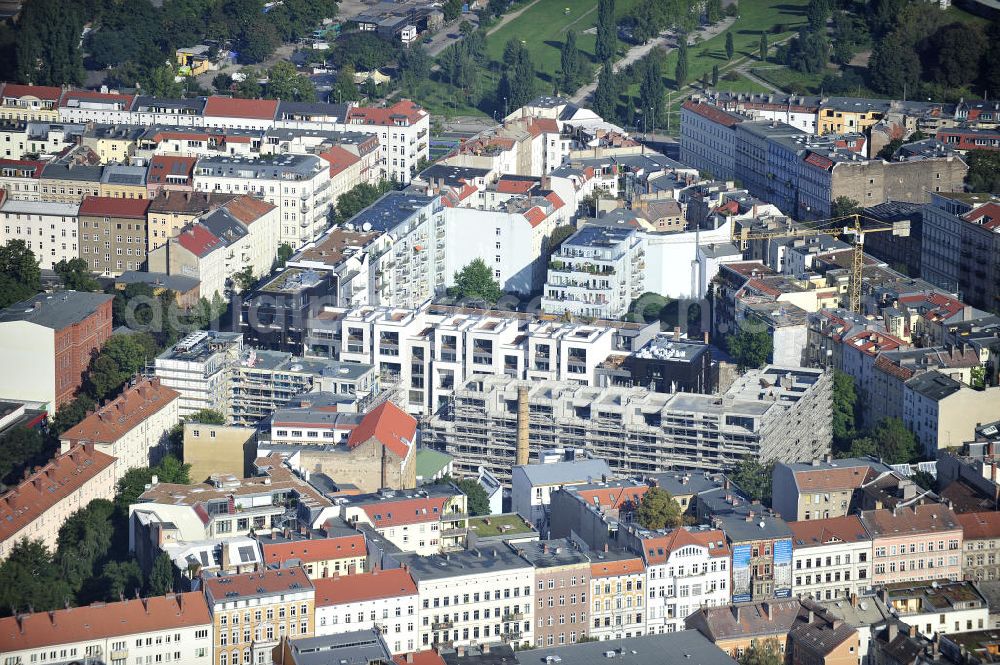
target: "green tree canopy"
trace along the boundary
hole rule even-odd
[[[166,455],[155,467],[140,467],[127,470],[118,483],[115,502],[118,507],[126,512],[128,506],[134,504],[145,490],[145,485],[152,483],[152,478],[155,474],[159,482],[181,484],[190,484],[190,464],[181,463],[174,455]]]
[[[58,608],[63,608],[65,603],[73,599],[73,593],[59,571],[50,552],[41,541],[24,539],[15,543],[6,559],[0,565],[0,615],[8,616],[12,613],[35,611],[46,611]]]
[[[126,598],[133,598],[140,594],[144,586],[142,570],[135,559],[124,561],[110,561],[104,564],[100,577],[101,586],[107,591],[105,600],[113,602]],[[161,556],[169,556],[162,552]]]
[[[987,192],[1000,195],[1000,151],[972,150],[967,153],[966,158],[969,167],[966,180],[969,190],[976,192]]]
[[[730,335],[727,339],[729,353],[736,362],[741,371],[748,369],[761,367],[768,361],[773,349],[773,340],[766,330],[754,330],[747,327],[742,327],[734,334]]]
[[[773,638],[753,641],[750,648],[746,649],[739,658],[739,665],[783,665],[785,659],[779,642]]]
[[[20,15],[15,45],[16,61],[16,76],[20,82],[51,86],[78,85],[83,83],[84,73],[79,42],[85,20],[83,9],[84,3],[68,2],[61,0],[33,0],[24,3]]]
[[[386,193],[395,189],[396,185],[393,181],[384,180],[375,185],[364,183],[358,185],[341,195],[336,202],[336,222],[346,222],[379,199]]]
[[[836,198],[832,203],[831,208],[831,217],[843,217],[863,212],[859,202],[851,198],[844,196]]]
[[[650,487],[642,497],[636,515],[637,520],[644,528],[658,530],[683,526],[683,516],[680,506],[670,493],[659,487]]]
[[[58,447],[58,442],[53,439],[47,439],[39,430],[32,428],[16,427],[6,431],[0,439],[0,487],[15,485],[22,480],[25,470],[44,464],[50,459]]]
[[[215,425],[224,425],[225,421],[224,416],[217,411],[209,409],[201,409],[183,418],[184,422]]]
[[[476,299],[483,300],[489,303],[496,303],[503,294],[500,284],[495,280],[492,272],[482,259],[476,258],[459,271],[454,274],[454,285],[451,290],[454,297],[460,299]]]
[[[53,266],[54,272],[60,276],[66,289],[80,291],[94,292],[101,291],[100,285],[93,277],[85,260],[78,258],[67,260],[61,260]]]
[[[598,13],[597,34],[595,50],[598,61],[605,62],[614,58],[617,48],[617,26],[615,14],[615,0],[598,0]]]
[[[886,463],[891,464],[909,463],[918,457],[919,453],[915,436],[899,418],[885,418],[880,421],[871,432],[871,438],[875,443],[877,453]]]
[[[748,456],[740,461],[729,475],[730,479],[748,495],[753,500],[770,504],[771,496],[773,463],[763,464],[758,459]]]
[[[734,42],[733,35],[731,31],[727,31],[726,35],[725,46],[725,51],[727,60],[732,60],[734,53]]]
[[[763,62],[767,61],[769,47],[768,43],[767,34],[763,31],[761,31],[760,34],[759,46],[758,47],[759,59]]]
[[[570,28],[567,32],[562,45],[560,59],[560,89],[565,92],[570,92],[576,89],[583,72],[584,64],[583,57],[577,45],[577,39],[576,32]]]
[[[688,82],[689,75],[688,52],[688,48],[686,36],[681,35],[678,51],[678,57],[675,69],[675,83],[677,90],[681,90]]]
[[[174,590],[174,572],[175,568],[169,555],[165,552],[160,552],[153,564],[149,577],[148,590],[150,595],[155,596],[163,595]]]
[[[612,69],[610,61],[606,61],[602,67],[592,101],[592,107],[595,113],[606,119],[614,118],[617,113],[618,90],[617,79]]]
[[[484,488],[474,478],[463,478],[455,483],[458,488],[467,496],[467,505],[469,514],[473,516],[486,515],[490,514],[489,498]]]
[[[271,99],[279,99],[284,101],[307,102],[316,101],[316,93],[314,84],[307,76],[299,74],[292,63],[288,61],[280,61],[268,70],[268,82],[265,89],[265,97]]]
[[[96,408],[96,404],[92,398],[86,394],[80,394],[72,401],[64,405],[57,410],[53,419],[50,425],[50,430],[53,435],[57,437],[67,430],[79,423],[92,411]]]
[[[40,290],[40,270],[36,257],[23,240],[10,240],[0,247],[0,308],[4,308],[32,296]]]
[[[833,432],[834,446],[839,450],[846,450],[850,445],[856,434],[856,422],[857,396],[853,377],[838,370],[834,373],[833,396]]]

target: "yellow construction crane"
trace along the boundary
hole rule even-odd
[[[745,249],[747,241],[783,238],[811,237],[821,235],[850,236],[853,249],[853,257],[849,288],[849,307],[853,312],[861,313],[861,295],[864,235],[871,233],[890,232],[894,235],[903,237],[909,236],[910,230],[909,220],[888,223],[859,214],[853,214],[845,216],[812,222],[807,225],[782,229],[755,231],[746,228],[738,229],[733,224],[732,239],[740,249]]]

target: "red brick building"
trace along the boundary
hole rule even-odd
[[[82,383],[82,377],[94,353],[98,351],[112,334],[112,295],[68,291],[49,294],[40,294],[0,311],[0,368],[0,398],[42,403],[50,413],[71,400]]]

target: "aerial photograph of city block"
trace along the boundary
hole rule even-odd
[[[1000,0],[0,0],[0,665],[1000,665]]]

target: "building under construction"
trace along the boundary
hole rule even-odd
[[[457,389],[450,407],[423,421],[423,443],[453,455],[457,473],[475,474],[480,465],[509,484],[512,465],[536,459],[541,450],[562,447],[583,448],[623,474],[651,473],[672,469],[716,470],[733,466],[747,454],[761,460],[806,461],[822,458],[832,447],[832,375],[820,369],[767,367],[745,373],[722,396],[687,393],[666,394],[651,392],[643,388],[581,386],[559,381],[524,382],[505,376],[474,376]]]

